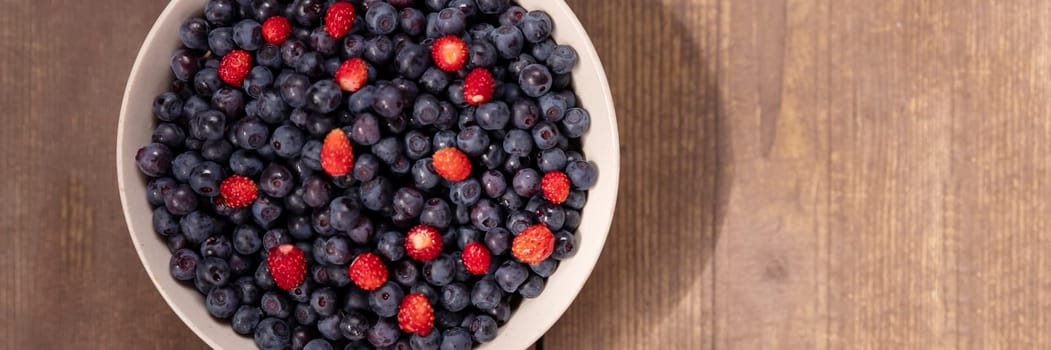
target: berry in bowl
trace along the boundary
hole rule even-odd
[[[118,130],[117,161],[119,187],[127,225],[142,263],[165,300],[190,328],[214,348],[314,349],[402,348],[421,349],[508,349],[528,347],[555,323],[579,292],[598,259],[612,219],[619,172],[619,148],[613,104],[603,70],[591,42],[567,5],[561,1],[453,0],[325,1],[320,0],[173,0],[161,14],[139,52],[126,88]]]

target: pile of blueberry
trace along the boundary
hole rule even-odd
[[[203,295],[208,312],[265,349],[465,349],[494,339],[520,299],[538,297],[560,260],[574,256],[586,193],[597,181],[597,167],[582,156],[580,142],[591,122],[571,90],[570,70],[578,63],[576,50],[552,41],[552,19],[543,11],[528,11],[505,0],[208,0],[202,16],[185,19],[178,33],[184,46],[170,55],[175,81],[152,104],[157,123],[150,142],[135,157],[139,170],[149,178],[147,192],[156,232],[168,241],[171,277],[192,285]]]

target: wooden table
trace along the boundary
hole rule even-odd
[[[577,302],[543,340],[544,349],[818,349],[1051,348],[1051,233],[1051,43],[1051,1],[683,0],[571,0],[604,59],[618,107],[623,157],[621,195],[614,226],[603,257]],[[166,1],[5,1],[0,14],[0,101],[6,126],[0,128],[0,238],[0,348],[183,349],[204,347],[164,304],[137,261],[119,210],[113,162],[114,136],[121,93],[137,48]]]

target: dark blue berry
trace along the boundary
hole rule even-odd
[[[474,340],[482,343],[491,341],[496,338],[498,325],[496,321],[488,315],[479,315],[474,318],[470,324],[469,329],[473,336]]]
[[[178,234],[180,233],[180,227],[177,219],[172,215],[163,207],[158,207],[153,210],[152,217],[152,224],[155,232],[163,236],[168,236]]]
[[[182,217],[179,221],[180,230],[191,243],[198,244],[203,242],[215,231],[216,223],[214,218],[200,211],[194,211]]]
[[[233,50],[237,49],[237,45],[234,40],[234,32],[232,27],[223,27],[217,28],[208,33],[207,38],[208,49],[213,53],[220,56],[224,56]]]
[[[173,156],[171,150],[166,146],[160,143],[150,143],[138,150],[135,157],[138,169],[145,175],[153,177],[158,177],[167,174],[171,168]]]
[[[489,134],[478,126],[471,126],[462,129],[457,135],[456,140],[456,147],[463,151],[466,154],[470,156],[478,156],[484,153],[490,144]]]
[[[527,41],[533,43],[539,43],[550,37],[553,27],[551,18],[546,12],[537,10],[528,12],[520,21],[518,25]]]
[[[292,307],[288,299],[278,291],[269,291],[264,293],[260,301],[260,307],[265,315],[280,318],[286,318],[292,313]]]
[[[208,237],[205,241],[201,243],[200,252],[202,257],[209,257],[213,256],[225,259],[229,259],[233,253],[233,248],[229,240],[223,234],[218,236],[214,236]]]
[[[447,310],[454,312],[458,312],[470,305],[470,291],[463,283],[451,283],[442,287],[440,305]]]
[[[284,197],[292,191],[294,184],[293,176],[287,168],[277,163],[272,163],[261,172],[258,185],[260,190],[271,197],[280,198]]]
[[[541,150],[547,150],[555,147],[558,145],[558,141],[560,137],[560,133],[556,125],[547,121],[542,121],[533,128],[532,133],[534,144]]]
[[[517,57],[521,54],[524,47],[524,40],[523,35],[519,28],[513,25],[502,25],[489,33],[488,39],[492,42],[500,57],[507,59],[512,59]]]
[[[336,230],[345,231],[352,229],[359,219],[361,214],[358,202],[348,197],[339,197],[332,200],[329,206],[329,218],[331,226]]]
[[[416,263],[411,260],[406,259],[393,263],[391,270],[391,280],[405,287],[410,287],[416,284],[420,274],[419,269],[416,264]]]
[[[467,16],[464,12],[454,8],[447,8],[438,12],[435,23],[435,27],[439,35],[448,35],[450,34],[457,35],[461,33],[466,29],[467,23]]]
[[[195,273],[196,279],[208,283],[213,286],[223,286],[228,283],[231,277],[231,271],[227,261],[217,257],[205,257],[197,264]]]
[[[222,112],[211,109],[199,113],[190,120],[190,125],[189,129],[192,137],[203,140],[218,140],[222,138],[225,127],[226,116]]]
[[[209,0],[206,4],[204,10],[204,14],[209,23],[218,26],[230,24],[239,17],[239,7],[235,0]]]
[[[570,46],[564,45],[557,45],[551,54],[546,60],[547,65],[553,74],[569,74],[578,61],[577,51]]]
[[[251,225],[238,225],[233,232],[233,249],[239,253],[247,255],[257,253],[262,247],[261,230]]]
[[[520,156],[527,156],[533,149],[533,139],[528,132],[520,129],[513,129],[508,131],[503,141],[503,151],[511,155]]]
[[[307,53],[308,49],[307,45],[301,41],[293,39],[290,39],[281,44],[280,49],[281,59],[285,66],[294,68],[303,55]]]
[[[283,100],[281,95],[276,91],[272,89],[265,89],[257,99],[258,103],[256,116],[263,121],[272,124],[276,124],[282,122],[287,118],[288,110],[291,103],[286,104],[286,100]],[[305,94],[302,97],[305,104]]]
[[[430,198],[425,204],[421,212],[419,221],[420,223],[441,229],[447,228],[451,222],[452,218],[452,213],[448,203],[439,198]]]
[[[160,206],[164,204],[164,199],[172,189],[179,185],[175,180],[169,177],[163,177],[161,178],[156,178],[149,181],[146,189],[148,202],[153,206]],[[173,170],[174,168],[174,160],[173,162]],[[188,154],[188,152],[183,154]]]
[[[279,318],[272,317],[261,320],[256,328],[254,335],[254,341],[259,348],[265,350],[280,350],[285,348],[290,345],[290,339],[291,331],[286,323]]]
[[[497,169],[505,162],[507,155],[504,151],[502,145],[498,143],[491,143],[486,149],[486,150],[480,157],[481,164],[482,164],[488,169]]]
[[[404,292],[402,288],[393,282],[388,282],[379,288],[371,292],[369,298],[369,305],[371,310],[381,317],[392,317],[396,315],[401,302],[404,296]]]
[[[232,317],[240,305],[239,303],[240,299],[233,288],[227,287],[219,287],[211,290],[206,297],[206,309],[212,316],[221,319],[226,319]]]
[[[422,194],[417,190],[411,187],[403,187],[398,189],[393,196],[393,209],[398,213],[414,219],[419,216],[424,204],[424,199]]]
[[[539,64],[530,64],[522,69],[518,76],[518,83],[524,93],[531,97],[539,97],[550,91],[552,87],[553,79],[551,73],[546,66]]]
[[[443,286],[452,282],[454,277],[454,266],[455,268],[454,258],[446,254],[443,254],[430,261],[424,263],[422,270],[422,275],[427,282],[435,286]]]
[[[266,145],[268,140],[269,130],[265,124],[260,119],[253,117],[247,117],[237,121],[232,128],[233,133],[239,147],[246,149],[258,149]]]
[[[368,342],[377,347],[383,347],[390,346],[397,342],[400,333],[396,320],[393,321],[385,319],[380,319],[368,330],[367,335]]]
[[[152,109],[154,114],[159,120],[166,121],[174,121],[181,117],[183,112],[183,102],[174,92],[166,92],[157,96],[154,101]]]
[[[576,160],[568,162],[565,172],[569,178],[574,188],[580,190],[587,190],[593,187],[597,180],[597,169],[593,162],[581,160]]]
[[[323,13],[324,13],[325,1],[321,0],[297,0],[288,7],[289,12],[287,15],[290,19],[302,26],[308,27],[312,27],[320,24]]]
[[[421,45],[414,44],[410,44],[399,50],[395,58],[397,72],[406,78],[411,79],[419,79],[430,65],[431,57],[431,52]]]
[[[406,104],[406,98],[403,91],[392,85],[386,85],[378,88],[375,94],[375,99],[372,107],[375,112],[381,116],[391,118],[400,115],[404,109]]]
[[[469,47],[469,63],[471,67],[491,67],[496,64],[499,57],[496,47],[487,41],[480,40],[472,43]]]
[[[281,215],[283,210],[282,207],[273,202],[270,198],[264,197],[260,197],[252,204],[252,212],[255,223],[264,228],[269,228]]]
[[[365,339],[368,331],[371,325],[367,317],[359,312],[352,311],[345,313],[340,323],[339,327],[341,334],[346,338],[353,341]]]
[[[333,345],[324,339],[314,339],[305,344],[302,350],[332,350],[334,349]]]
[[[255,59],[257,64],[267,67],[271,69],[279,69],[283,63],[281,55],[281,47],[270,44],[264,44],[261,48],[256,51]]]
[[[496,283],[507,293],[514,293],[523,282],[527,279],[530,274],[528,269],[524,264],[511,260],[507,260],[498,267],[494,275]]]
[[[579,243],[575,234],[565,231],[558,231],[555,235],[555,247],[551,257],[556,260],[562,260],[573,257],[576,254]]]
[[[254,177],[260,173],[263,169],[264,165],[263,161],[253,152],[241,149],[233,152],[230,157],[229,164],[231,170],[235,173],[243,176]]]
[[[262,312],[258,307],[250,305],[241,305],[234,314],[231,323],[231,328],[237,333],[243,335],[248,335],[253,333],[263,316]]]
[[[511,213],[505,223],[506,227],[511,233],[516,235],[527,227],[533,225],[535,222],[535,215],[525,211],[516,211]]]
[[[219,162],[225,162],[230,156],[234,150],[233,145],[223,139],[217,140],[209,140],[204,142],[200,150],[201,155],[204,159]]]
[[[233,37],[234,42],[242,49],[252,51],[259,49],[265,42],[262,36],[260,23],[254,20],[249,19],[245,19],[234,25],[233,30],[234,30]]]
[[[243,114],[245,102],[244,94],[239,89],[228,87],[220,87],[211,98],[211,106],[224,114],[230,118],[240,118]]]
[[[459,327],[452,327],[444,330],[442,333],[442,339],[440,349],[443,350],[470,350],[472,347],[472,336],[466,329]]]
[[[416,161],[412,166],[411,172],[414,183],[416,187],[425,190],[431,189],[438,185],[441,179],[433,168],[432,159],[428,158],[424,158]]]
[[[197,208],[198,203],[197,196],[189,185],[181,184],[170,190],[164,197],[164,205],[167,210],[174,215],[179,216],[188,214]]]
[[[349,35],[343,39],[342,45],[340,45],[340,53],[342,59],[347,59],[361,57],[364,55],[367,47],[367,43],[366,39],[359,35],[353,34],[355,35]]]
[[[261,96],[262,92],[271,87],[274,81],[274,77],[270,69],[264,66],[256,66],[251,69],[244,82],[243,86],[247,94],[253,98],[257,98]]]
[[[210,29],[210,26],[204,18],[198,17],[190,17],[183,21],[179,27],[179,35],[182,42],[187,48],[201,50],[208,50],[208,33]]]
[[[507,104],[501,101],[494,101],[483,104],[476,109],[475,116],[476,123],[483,129],[488,130],[495,130],[504,129],[508,124],[511,119],[511,112]]]
[[[574,138],[578,138],[584,135],[590,127],[590,115],[586,110],[578,108],[570,108],[566,113],[564,118],[562,121],[562,130],[567,137]]]
[[[546,173],[547,172],[564,169],[568,161],[565,152],[560,148],[555,147],[555,148],[548,149],[541,152],[537,163],[539,170]]]
[[[493,202],[487,199],[481,199],[478,203],[471,207],[470,214],[471,223],[478,229],[485,231],[491,230],[501,225],[503,215],[500,207]]]
[[[183,248],[173,252],[169,262],[169,271],[174,279],[184,281],[194,279],[196,275],[197,265],[201,264],[201,258],[197,253],[190,249]]]
[[[219,77],[216,68],[203,68],[194,75],[193,86],[194,90],[198,95],[206,97],[208,96],[212,96],[223,84]]]
[[[177,80],[187,81],[195,76],[194,75],[201,69],[200,54],[188,49],[177,49],[172,55],[170,61],[170,66]]]
[[[379,64],[384,63],[392,57],[394,53],[394,45],[388,36],[376,36],[368,40],[366,44],[366,48],[363,56],[368,61],[374,64]]]
[[[498,20],[501,25],[517,25],[525,16],[527,12],[526,10],[519,6],[510,6],[502,13],[500,15]]]
[[[502,255],[509,250],[512,238],[510,231],[501,227],[498,227],[488,231],[485,235],[484,240],[485,245],[494,256]]]
[[[382,234],[379,237],[377,245],[377,252],[389,261],[396,261],[402,259],[406,253],[404,247],[404,235],[396,231],[387,231]]]

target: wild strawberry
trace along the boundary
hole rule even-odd
[[[432,45],[432,58],[438,68],[450,72],[454,72],[462,68],[468,60],[468,47],[462,39],[454,35],[446,35],[435,40]]]
[[[434,259],[441,253],[443,243],[442,238],[437,229],[426,225],[417,225],[408,231],[405,238],[404,243],[407,255],[416,260],[426,262]]]
[[[476,275],[480,275],[484,274],[489,270],[491,258],[491,255],[488,249],[480,243],[476,242],[470,242],[464,248],[461,254],[461,258],[466,269],[469,272]]]
[[[421,293],[413,293],[405,296],[399,308],[397,317],[400,329],[408,333],[414,333],[423,336],[429,335],[433,328],[434,316],[433,309],[426,297]]]
[[[224,180],[220,185],[220,197],[224,205],[234,208],[239,208],[248,206],[257,198],[257,185],[250,179],[240,175],[233,175]]]
[[[283,244],[274,247],[270,250],[267,259],[267,265],[272,276],[278,286],[286,291],[294,289],[303,282],[306,272],[306,262],[304,252],[294,245],[290,244]]]
[[[243,50],[232,50],[223,57],[218,68],[218,76],[225,82],[233,86],[241,86],[244,79],[251,68],[252,58],[248,52]]]
[[[544,197],[554,204],[561,204],[568,198],[570,187],[570,179],[562,172],[557,170],[546,173],[541,180],[541,186]]]
[[[279,45],[285,42],[291,32],[291,26],[288,20],[283,16],[277,15],[279,16],[272,16],[264,21],[261,27],[261,33],[265,41],[274,45]]]
[[[348,273],[352,281],[359,287],[367,291],[375,290],[384,284],[388,278],[388,272],[387,268],[379,257],[372,253],[363,253],[356,258],[350,265],[348,269]]]
[[[340,65],[335,74],[335,80],[342,90],[350,92],[355,92],[362,88],[367,83],[368,77],[368,68],[364,60],[360,58],[351,58]]]
[[[470,175],[472,168],[470,161],[464,153],[455,147],[446,147],[435,152],[432,157],[432,163],[435,170],[439,175],[448,180],[453,181],[463,181]]]
[[[495,87],[495,83],[491,74],[486,68],[478,67],[469,72],[464,81],[464,96],[465,100],[468,104],[477,106],[489,101],[492,98]]]
[[[341,176],[350,172],[353,166],[354,155],[352,147],[348,138],[342,129],[336,128],[331,131],[324,140],[321,151],[320,158],[322,167],[328,175],[337,176]]]
[[[536,264],[541,262],[548,258],[552,253],[554,249],[554,235],[546,225],[542,224],[537,224],[528,227],[519,234],[512,242],[512,252],[515,258],[524,263],[531,264]]]
[[[326,13],[324,21],[326,32],[332,37],[336,39],[341,39],[348,33],[355,19],[355,11],[353,5],[347,2],[336,2],[330,6]]]

